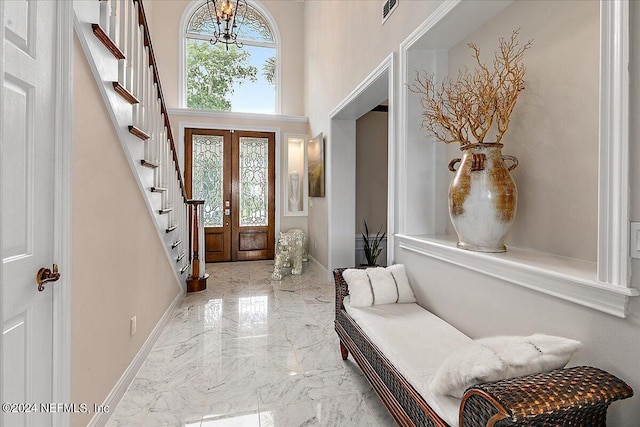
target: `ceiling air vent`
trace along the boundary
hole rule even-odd
[[[384,23],[388,18],[391,14],[397,7],[399,0],[384,0],[382,4],[382,23]]]

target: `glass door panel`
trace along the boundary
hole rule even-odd
[[[240,179],[239,186],[240,213],[239,226],[243,227],[250,226],[269,226],[268,212],[269,186],[269,138],[259,138],[239,137],[239,165],[240,169],[239,174]]]
[[[205,227],[223,227],[223,203],[224,195],[223,188],[224,140],[223,136],[215,135],[193,135],[192,143],[193,149],[192,184],[192,197],[195,199],[200,199],[205,201],[203,222]]]
[[[275,237],[275,137],[274,133],[239,131],[235,131],[233,135],[232,176],[234,192],[233,203],[232,254],[232,258],[236,260],[249,260],[272,259],[274,255]]]
[[[193,199],[204,200],[204,216],[203,221],[205,232],[204,244],[205,248],[205,262],[231,261],[231,196],[231,133],[227,131],[186,128],[185,133],[185,179],[187,196]]]

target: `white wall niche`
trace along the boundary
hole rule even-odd
[[[281,181],[283,186],[282,190],[283,212],[284,216],[308,216],[308,193],[307,144],[308,136],[301,134],[284,134],[283,161],[283,171],[286,173]],[[297,175],[297,201],[294,193],[294,175]]]
[[[447,188],[452,177],[437,166],[449,162],[444,144],[429,144],[421,127],[419,98],[406,90],[406,84],[413,84],[416,70],[426,70],[441,78],[448,74],[448,52],[492,18],[504,11],[513,1],[493,1],[481,2],[459,0],[443,3],[400,47],[400,77],[398,155],[398,170],[406,172],[398,175],[397,240],[399,251],[409,251],[437,259],[620,317],[626,317],[626,308],[629,297],[638,295],[638,291],[630,287],[629,252],[629,211],[628,116],[629,6],[627,2],[600,1],[600,93],[598,154],[597,261],[577,260],[543,252],[510,247],[506,254],[480,254],[456,248],[456,236],[447,235]]]

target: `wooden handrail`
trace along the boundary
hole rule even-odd
[[[152,45],[147,21],[142,0],[133,0],[134,3],[138,3],[138,17],[140,25],[143,27],[144,44],[149,48],[149,63],[153,68],[154,81],[157,85],[159,98],[161,105],[161,111],[164,115],[164,123],[167,130],[167,136],[169,141],[173,159],[179,182],[183,199],[186,203],[188,201],[185,187],[182,178],[179,161],[170,123],[168,112],[165,101],[161,84],[154,52]]]

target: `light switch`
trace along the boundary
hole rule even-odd
[[[630,256],[633,258],[640,258],[640,222],[631,222],[630,225]]]

